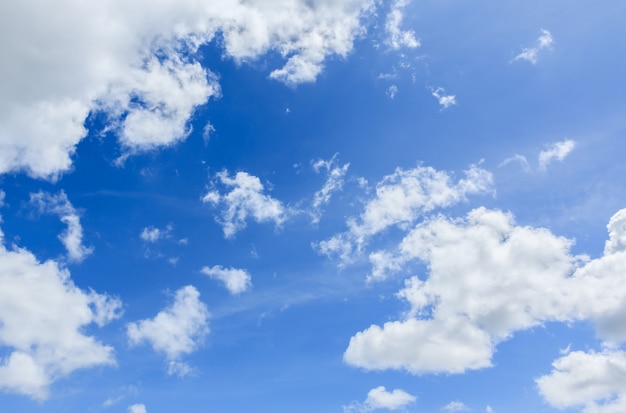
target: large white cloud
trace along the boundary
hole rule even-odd
[[[12,392],[23,394],[40,400],[47,399],[51,384],[76,370],[98,366],[115,364],[114,351],[112,347],[103,344],[83,331],[92,322],[102,326],[120,315],[121,304],[119,300],[91,291],[84,291],[74,285],[67,270],[54,261],[39,262],[33,254],[24,249],[7,249],[4,245],[0,245],[0,341],[0,346],[9,352],[0,362],[0,388]]]
[[[264,187],[259,178],[244,172],[239,172],[233,177],[229,176],[228,171],[224,171],[217,174],[217,180],[227,188],[233,188],[227,193],[222,195],[216,190],[209,191],[201,200],[205,203],[224,206],[219,221],[223,228],[224,236],[231,239],[238,231],[246,227],[248,218],[253,218],[256,222],[273,222],[279,227],[287,217],[287,210],[281,202],[263,193]]]
[[[176,291],[172,305],[159,312],[154,318],[141,320],[127,324],[127,333],[130,344],[134,346],[146,342],[152,346],[154,350],[165,354],[168,362],[168,373],[183,376],[191,371],[190,367],[179,359],[184,355],[189,354],[196,350],[204,338],[209,332],[208,324],[209,314],[205,304],[201,302],[199,298],[200,294],[195,287],[188,285]]]
[[[412,276],[397,296],[410,304],[403,320],[385,323],[382,327],[373,325],[352,338],[344,356],[347,363],[367,369],[404,369],[414,373],[444,372],[455,373],[490,366],[492,353],[498,343],[511,337],[514,332],[527,329],[551,321],[591,320],[595,325],[598,336],[613,346],[626,341],[626,291],[623,287],[623,279],[626,272],[626,251],[623,239],[626,232],[626,209],[615,213],[608,226],[610,236],[603,257],[591,260],[584,256],[573,256],[570,251],[573,241],[553,234],[547,229],[516,225],[511,214],[479,207],[470,212],[465,219],[452,219],[436,216],[416,226],[404,239],[395,251],[380,251],[377,257],[379,267],[391,271],[409,267],[416,259],[427,264],[428,277]]]
[[[352,49],[355,38],[364,32],[362,16],[375,10],[374,2],[367,0],[315,1],[295,0],[212,1],[186,0],[137,1],[107,0],[89,5],[68,0],[50,2],[40,0],[26,0],[18,2],[3,2],[0,6],[0,47],[3,51],[3,63],[0,67],[0,173],[21,169],[36,177],[54,178],[71,167],[71,157],[78,143],[87,133],[83,123],[91,111],[104,111],[108,117],[109,129],[116,133],[127,154],[174,143],[186,137],[190,131],[188,122],[195,108],[220,93],[217,78],[197,61],[197,48],[219,36],[225,55],[240,62],[256,58],[269,51],[277,51],[286,61],[285,65],[272,71],[271,77],[290,84],[311,81],[322,71],[325,59],[330,55],[346,56]]]

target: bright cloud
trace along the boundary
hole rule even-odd
[[[392,5],[387,17],[385,27],[388,37],[386,42],[392,50],[398,50],[404,47],[409,48],[416,48],[420,46],[420,41],[416,39],[414,30],[402,30],[401,27],[404,16],[403,9],[411,2],[407,0],[396,0]]]
[[[86,292],[76,287],[71,280],[69,271],[53,260],[39,262],[33,254],[22,248],[7,249],[4,245],[0,246],[0,345],[9,350],[0,363],[0,388],[6,391],[23,394],[39,400],[45,400],[49,394],[49,387],[56,381],[79,369],[115,364],[113,348],[99,342],[83,330],[92,323],[102,326],[120,316],[121,302],[114,298],[91,291]]]
[[[171,225],[167,225],[163,230],[153,226],[145,227],[140,234],[140,238],[144,241],[148,243],[155,243],[160,240],[169,238],[172,230],[173,229]]]
[[[395,389],[388,392],[384,386],[379,386],[372,389],[368,392],[366,400],[362,403],[354,402],[347,406],[344,406],[344,413],[349,413],[358,412],[363,413],[381,409],[388,410],[398,410],[403,409],[408,405],[413,403],[416,401],[416,397],[400,389]]]
[[[60,191],[57,195],[41,192],[30,194],[30,203],[39,209],[39,213],[53,214],[59,216],[60,220],[67,225],[67,229],[63,233],[58,236],[68,252],[68,257],[71,261],[78,262],[82,261],[87,256],[93,252],[93,247],[85,247],[83,244],[83,231],[78,212],[72,205],[64,192]]]
[[[583,413],[618,413],[626,410],[626,390],[624,386],[626,379],[626,352],[606,350],[600,353],[576,351],[554,361],[551,374],[540,377],[536,381],[540,391],[544,398],[553,406],[560,409],[583,406]]]
[[[542,50],[551,48],[552,44],[554,43],[554,39],[549,31],[541,28],[541,36],[537,39],[536,46],[531,48],[523,48],[522,52],[517,55],[512,61],[523,60],[528,61],[534,65],[538,62],[538,55]]]
[[[538,159],[539,169],[544,171],[550,163],[554,160],[563,161],[576,146],[575,141],[568,139],[562,141],[551,144],[547,149],[543,150],[539,153]]]
[[[144,404],[134,404],[128,407],[128,413],[147,413],[147,410]]]
[[[347,171],[350,165],[348,162],[342,166],[335,166],[336,162],[337,154],[327,161],[323,160],[319,160],[313,163],[313,168],[318,174],[320,170],[325,170],[327,175],[327,180],[321,189],[315,192],[312,204],[312,213],[313,223],[319,222],[321,213],[321,208],[329,203],[333,193],[342,189]]]
[[[449,412],[455,412],[466,411],[470,410],[465,404],[459,401],[453,401],[442,407],[442,410]]]
[[[29,0],[13,4],[3,3],[0,15],[0,44],[4,53],[4,63],[0,70],[0,173],[22,169],[35,177],[53,178],[70,169],[76,146],[88,133],[83,124],[90,112],[104,112],[109,120],[108,130],[114,131],[127,154],[172,144],[185,138],[191,130],[188,123],[196,107],[221,94],[217,77],[194,60],[199,46],[211,42],[219,32],[225,55],[239,62],[254,59],[270,51],[277,51],[286,61],[285,65],[270,72],[272,78],[291,84],[314,81],[323,68],[325,59],[331,55],[345,56],[352,51],[354,39],[365,31],[361,18],[372,13],[375,4],[369,1],[347,0],[332,2],[306,2],[297,0],[244,2],[229,0],[209,5],[192,0],[157,3],[142,1],[131,4],[118,0],[102,1],[97,6],[81,4],[66,0],[52,3],[39,0]],[[63,19],[49,18],[61,14]]]
[[[438,87],[431,90],[433,95],[437,100],[440,105],[442,110],[448,109],[451,105],[452,106],[456,105],[456,95],[445,95],[445,91],[442,87]]]
[[[347,221],[348,231],[337,235],[318,244],[318,250],[325,254],[337,254],[345,261],[349,261],[354,252],[360,253],[370,237],[383,231],[391,226],[407,227],[425,213],[438,208],[447,207],[465,200],[467,195],[493,192],[493,179],[492,174],[476,165],[472,165],[465,173],[465,178],[454,183],[450,174],[444,171],[438,171],[431,167],[419,166],[413,169],[405,170],[399,168],[392,174],[385,177],[377,184],[375,197],[367,202],[359,218],[351,218]]]
[[[249,290],[252,286],[250,274],[245,270],[233,268],[227,268],[217,265],[210,268],[208,267],[202,267],[201,272],[213,279],[221,281],[232,295],[237,295]]]
[[[385,323],[383,327],[374,325],[352,337],[344,356],[346,363],[368,369],[403,369],[416,374],[434,372],[457,373],[490,366],[493,350],[499,342],[509,339],[515,331],[524,330],[551,321],[592,320],[600,337],[612,344],[626,342],[626,291],[619,286],[626,270],[626,249],[622,239],[626,233],[626,211],[622,210],[615,214],[608,225],[609,237],[602,257],[589,261],[587,257],[571,255],[569,251],[574,241],[554,235],[547,229],[517,226],[509,213],[479,208],[470,212],[465,220],[453,220],[438,216],[417,225],[404,239],[396,251],[379,255],[379,259],[391,262],[383,266],[388,269],[402,268],[416,258],[428,265],[429,274],[426,280],[415,276],[408,279],[397,296],[411,305],[404,320]]]
[[[216,178],[227,188],[233,188],[230,192],[223,195],[214,190],[208,192],[201,200],[205,203],[210,203],[214,205],[223,205],[221,219],[217,221],[222,225],[225,238],[232,238],[240,230],[246,227],[248,217],[260,223],[271,221],[278,227],[286,220],[287,212],[281,202],[267,195],[263,194],[264,188],[259,178],[240,171],[232,178],[226,170],[217,174]]]
[[[209,313],[204,303],[199,300],[199,292],[192,286],[186,286],[176,291],[173,304],[159,312],[154,318],[142,320],[127,324],[127,332],[129,343],[133,346],[146,342],[152,346],[155,351],[165,353],[168,363],[168,374],[175,374],[183,376],[190,372],[190,367],[179,360],[183,355],[193,353],[201,343],[203,339],[209,332],[208,323]]]

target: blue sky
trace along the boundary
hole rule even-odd
[[[0,242],[0,407],[7,412],[339,412],[557,412],[611,413],[626,411],[626,213],[625,112],[626,6],[620,2],[372,1],[345,0],[103,1],[97,5],[29,0],[0,6]]]

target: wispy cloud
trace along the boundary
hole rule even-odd
[[[442,110],[448,109],[448,108],[457,104],[455,95],[446,95],[444,88],[438,87],[434,89],[431,88],[432,97],[433,95],[437,100],[440,105]]]
[[[201,272],[213,279],[221,281],[232,295],[237,295],[249,290],[252,286],[250,274],[246,270],[233,268],[227,268],[217,265],[212,267],[202,267]]]
[[[565,139],[565,140],[551,144],[549,145],[547,149],[543,150],[539,153],[538,159],[539,169],[545,170],[550,163],[555,160],[559,161],[563,161],[576,146],[576,142],[570,139]]]
[[[541,34],[539,38],[538,38],[534,47],[527,48],[523,48],[521,52],[513,59],[513,61],[524,60],[528,61],[534,65],[538,62],[538,57],[539,53],[545,49],[550,49],[554,42],[552,35],[548,30],[541,29]]]

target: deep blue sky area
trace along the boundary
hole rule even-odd
[[[555,412],[610,413],[626,411],[626,282],[626,76],[626,5],[618,1],[512,1],[506,2],[318,0],[129,1],[107,0],[96,5],[30,0],[0,6],[0,154],[0,412],[244,413],[484,412],[489,413]]]

